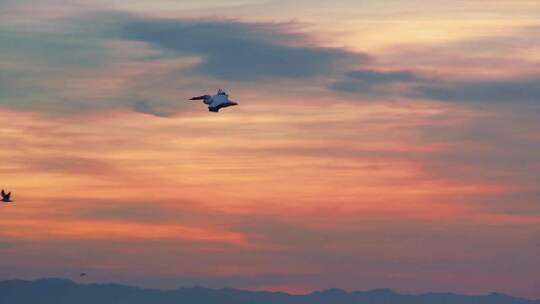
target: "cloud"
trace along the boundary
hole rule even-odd
[[[88,205],[92,207],[87,207],[77,210],[74,214],[77,218],[95,220],[127,220],[139,222],[166,222],[176,218],[174,214],[170,211],[151,204],[146,204],[135,202],[120,203],[116,202],[96,200],[92,200]]]
[[[288,32],[286,26],[277,24],[254,24],[229,21],[210,22],[204,21],[142,20],[134,19],[123,26],[121,35],[127,39],[147,42],[173,53],[183,55],[194,55],[202,57],[202,62],[195,67],[192,71],[222,79],[245,81],[270,77],[301,78],[330,74],[336,71],[340,64],[353,62],[361,63],[369,60],[367,55],[354,53],[341,49],[327,48],[312,46],[292,46],[286,44],[292,42],[302,42],[308,38],[304,35]]]
[[[100,69],[105,69],[114,62],[109,49],[103,44],[104,40],[84,30],[71,28],[65,28],[59,29],[55,32],[43,30],[42,32],[7,27],[0,30],[0,40],[6,43],[0,44],[0,63],[2,70],[0,77],[0,106],[19,110],[28,111],[55,113],[63,113],[71,111],[81,112],[88,109],[98,108],[99,103],[95,103],[90,96],[80,97],[76,100],[70,94],[84,91],[79,87],[75,88],[71,84],[81,78],[90,79],[85,76],[96,72]],[[100,87],[94,87],[90,92],[100,92]]]
[[[75,20],[67,18],[54,22],[54,28],[38,29],[26,29],[8,28],[0,30],[0,40],[9,42],[0,46],[0,61],[3,65],[3,71],[0,77],[0,106],[12,109],[59,115],[70,113],[88,113],[130,108],[137,112],[162,117],[168,117],[178,112],[180,107],[172,97],[181,88],[214,87],[216,80],[241,81],[264,85],[260,80],[303,80],[312,77],[325,76],[345,70],[351,64],[366,62],[370,59],[367,55],[336,48],[317,47],[311,35],[297,31],[294,24],[284,23],[250,23],[231,21],[170,20],[145,18],[123,13],[103,12]]]
[[[399,97],[434,100],[450,102],[488,103],[504,103],[509,102],[532,103],[540,101],[540,76],[537,71],[539,62],[535,54],[540,44],[540,25],[511,28],[499,34],[482,35],[472,38],[431,45],[420,44],[402,45],[386,52],[382,61],[388,66],[398,66],[403,67],[398,71],[370,70],[358,70],[349,72],[329,87],[334,91],[358,94],[359,96],[392,97]],[[431,75],[427,73],[419,74],[413,70],[417,68],[434,71]]]
[[[533,76],[526,78],[502,80],[489,80],[475,79],[468,81],[454,81],[421,75],[411,71],[404,70],[391,72],[370,70],[357,70],[346,73],[346,78],[331,85],[330,90],[366,95],[411,97],[443,101],[462,102],[540,102],[540,77]],[[395,90],[395,85],[401,85],[402,90]]]
[[[445,82],[423,85],[416,88],[416,94],[420,97],[445,101],[461,101],[484,102],[540,102],[540,78],[532,78],[532,79],[497,81],[486,81],[456,82]]]
[[[5,249],[9,249],[15,247],[15,243],[13,242],[8,241],[0,240],[0,250]]]
[[[349,77],[359,81],[370,83],[377,83],[400,82],[407,82],[419,80],[422,78],[412,72],[406,71],[398,71],[382,72],[371,70],[357,70],[348,73]]]
[[[378,93],[376,92],[381,86],[385,86],[402,83],[414,83],[422,80],[422,77],[410,71],[380,71],[363,69],[365,70],[355,70],[347,73],[345,79],[337,82],[329,86],[333,90],[354,93],[371,94],[380,95],[381,93],[385,95],[389,93],[388,89]]]
[[[91,68],[97,65],[105,63],[109,57],[106,48],[102,45],[103,41],[97,36],[92,34],[90,29],[85,29],[69,27],[55,32],[47,31],[28,31],[9,29],[10,28],[0,30],[0,40],[7,42],[0,44],[0,51],[2,56],[14,60],[26,59],[25,61],[29,60],[36,65],[40,64],[44,64],[60,66],[74,66]]]
[[[141,100],[134,103],[133,107],[134,111],[140,113],[147,114],[159,117],[169,117],[172,115],[162,112],[156,111],[151,105],[144,101]]]
[[[16,166],[22,170],[29,171],[35,171],[53,173],[71,174],[90,175],[101,175],[115,170],[113,165],[109,162],[97,159],[85,157],[69,156],[64,155],[60,156],[55,155],[37,156],[30,158],[28,154],[23,157],[14,157],[11,161],[12,165]]]

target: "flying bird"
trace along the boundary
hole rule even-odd
[[[1,191],[2,201],[5,202],[12,202],[11,198],[10,200],[11,192],[7,193],[6,193],[3,188]]]
[[[216,95],[210,96],[212,95],[204,95],[190,98],[189,100],[203,100],[204,104],[208,104],[208,110],[212,112],[218,112],[222,108],[239,105],[238,103],[233,101],[229,99],[229,95],[221,89],[219,89]]]
[[[80,273],[80,277],[85,277],[88,275],[85,273]]]

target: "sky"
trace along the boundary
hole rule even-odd
[[[301,293],[334,287],[350,290],[389,288],[406,293],[440,291],[474,294],[497,292],[540,299],[540,19],[537,0],[383,0],[284,1],[278,0],[114,0],[0,0],[0,135],[4,143],[0,148],[0,187],[13,192],[13,203],[0,206],[0,279],[62,277],[88,282],[112,282],[169,289],[184,286],[228,287]],[[213,92],[223,87],[239,105],[211,114],[203,104],[185,101],[190,97]]]

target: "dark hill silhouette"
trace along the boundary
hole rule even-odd
[[[467,296],[448,293],[433,293],[414,295],[402,295],[387,289],[381,289],[366,291],[347,292],[339,289],[331,289],[323,291],[318,291],[305,295],[291,295],[279,292],[261,292],[230,289],[211,289],[198,287],[167,290],[146,289],[113,284],[78,284],[70,280],[60,279],[43,279],[34,281],[13,280],[0,282],[0,304],[136,304],[263,304],[540,304],[540,300],[528,300],[495,293],[489,295],[473,296]]]

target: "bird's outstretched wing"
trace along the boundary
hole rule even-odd
[[[6,196],[6,194],[3,188],[1,191],[1,195],[2,197]]]
[[[211,96],[209,95],[201,95],[203,96],[198,96],[190,98],[189,100],[207,100],[211,98]]]

